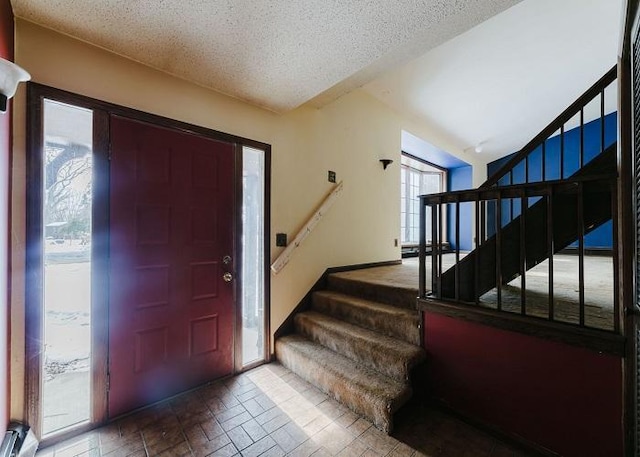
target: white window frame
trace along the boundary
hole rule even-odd
[[[404,183],[401,176],[401,212],[400,216],[401,228],[401,247],[413,247],[418,245],[419,241],[419,200],[417,197],[424,194],[446,192],[447,190],[447,170],[403,152],[401,156],[401,175],[405,177]],[[426,176],[438,175],[440,179],[440,184],[438,192],[428,192],[426,188]],[[412,184],[408,178],[410,174],[419,175],[419,182],[417,194],[413,192],[415,198],[412,198]],[[427,244],[431,244],[431,230],[427,229]],[[443,230],[443,238],[442,242],[446,242],[446,230]],[[444,227],[446,227],[446,211],[443,212],[444,220]],[[427,219],[430,220],[430,213],[427,213]]]

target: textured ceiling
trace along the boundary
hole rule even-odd
[[[474,154],[475,145],[482,143],[482,153],[487,161],[519,150],[617,62],[621,16],[621,0],[526,0],[404,65],[389,72],[365,86],[366,90],[398,111],[427,122],[451,143],[468,154]],[[615,83],[605,94],[607,112],[615,111],[617,97]],[[592,107],[599,112],[599,105],[597,101]],[[566,128],[576,125],[569,123]]]
[[[320,105],[370,81],[389,69],[405,63],[515,4],[521,0],[259,0],[11,0],[16,16],[64,33],[168,73],[278,112],[294,108],[312,99]]]

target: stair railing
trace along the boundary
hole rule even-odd
[[[519,151],[515,153],[479,187],[483,188],[568,178],[590,160],[604,151],[608,145],[606,135],[606,102],[605,91],[617,80],[617,66],[614,66]],[[578,141],[577,168],[574,169],[567,157],[567,135],[578,133]],[[587,126],[591,128],[595,127],[599,129],[599,138],[597,150],[592,149],[593,143],[585,144],[585,130]],[[599,115],[585,125],[585,109],[594,102],[598,105]],[[514,210],[513,202],[504,216],[510,220],[513,219]],[[557,164],[551,161],[549,151],[557,148]],[[577,123],[577,129],[568,130],[566,126],[572,120]],[[557,167],[559,173],[552,173],[550,169]],[[486,224],[481,222],[481,230],[485,230]],[[589,114],[593,117],[592,108]],[[614,124],[613,131],[617,130]]]
[[[461,206],[473,207],[476,251],[487,243],[493,252],[492,276],[497,311],[513,312],[513,305],[503,306],[503,292],[506,285],[520,275],[520,294],[517,313],[528,316],[533,312],[537,317],[553,321],[559,319],[555,309],[553,255],[577,239],[578,249],[578,315],[575,324],[581,327],[593,326],[586,319],[585,311],[584,236],[595,227],[585,225],[585,195],[589,199],[595,188],[606,189],[600,196],[611,209],[607,217],[613,220],[613,245],[614,281],[612,286],[614,311],[607,329],[619,332],[616,255],[617,195],[615,171],[603,171],[605,176],[581,175],[580,170],[597,157],[614,147],[617,134],[615,123],[607,125],[613,118],[606,113],[605,91],[616,81],[617,70],[615,66],[600,79],[519,151],[512,156],[476,190],[421,196],[420,267],[420,298],[485,306],[480,297],[485,293],[480,286],[483,265],[479,255],[471,255],[469,260],[462,262],[464,255],[460,250],[460,224]],[[533,257],[528,251],[526,214],[539,202],[536,211],[544,211],[545,225],[543,229],[548,259],[549,304],[543,317],[538,310],[527,310],[526,274]],[[554,200],[569,195],[575,195],[575,218],[579,226],[575,240],[558,240],[555,232],[560,228],[554,221]],[[453,284],[443,284],[444,272],[442,242],[446,241],[444,222],[444,211],[450,212],[449,224],[454,223],[452,238],[456,240],[453,263],[450,269],[454,277]],[[435,247],[431,252],[431,289],[427,289],[426,266],[426,211],[432,211],[431,238]],[[519,268],[514,277],[506,277],[502,263],[506,247],[519,251]],[[519,246],[506,245],[505,231],[511,222],[517,221]],[[577,143],[577,166],[567,154],[567,149],[575,148]],[[598,140],[585,141],[585,133],[588,129],[592,138],[596,129]],[[472,297],[468,293],[469,285],[462,282],[470,278],[474,281]],[[592,119],[596,103],[600,115],[586,123],[585,117]],[[577,124],[577,128],[565,129],[573,123]],[[476,274],[468,276],[468,270],[473,270]]]
[[[585,146],[584,142],[585,108],[598,97],[600,102],[600,116],[596,119],[600,119],[600,154],[606,149],[605,142],[605,124],[604,119],[606,115],[605,91],[617,78],[617,66],[614,66],[602,77],[588,89],[574,102],[519,151],[512,156],[503,166],[489,177],[480,187],[484,188],[499,185],[508,185],[533,182],[530,175],[530,162],[531,155],[539,150],[541,151],[541,168],[540,178],[535,181],[546,181],[547,157],[547,149],[548,141],[551,137],[559,136],[560,144],[560,180],[569,176],[565,174],[565,125],[579,114],[580,139],[579,154],[579,169],[585,164]],[[524,166],[525,181],[519,183],[514,181],[514,170],[520,165]]]
[[[618,332],[620,328],[617,291],[618,275],[614,262],[612,274],[612,312],[594,317],[586,314],[584,247],[584,238],[587,233],[617,212],[616,175],[581,176],[568,179],[452,192],[421,196],[421,228],[419,276],[419,299],[436,300],[495,309],[500,312],[513,313],[540,319]],[[558,209],[553,208],[561,198],[565,204],[560,214],[565,214],[567,198],[576,212],[571,218],[577,226],[579,247],[578,264],[578,293],[576,304],[567,302],[566,297],[558,298],[554,278],[554,255],[573,241],[572,237],[558,236]],[[496,230],[493,236],[476,237],[474,251],[465,255],[460,249],[460,210],[465,204],[473,208],[476,234],[480,233],[481,206],[492,203],[496,209],[493,215]],[[540,290],[527,290],[527,271],[541,261],[527,252],[531,244],[526,235],[532,232],[538,239],[538,249],[548,261],[547,269],[548,285],[545,298]],[[448,206],[455,215],[455,250],[446,258],[441,247],[444,237],[442,223]],[[521,209],[520,213],[511,224],[504,224],[502,209],[508,201],[517,201]],[[434,242],[430,254],[426,253],[426,212],[431,211],[431,238]],[[589,204],[599,205],[599,213],[591,225],[585,224],[585,212],[592,210]],[[534,210],[542,220],[542,232],[539,225],[528,227],[532,220],[526,215]],[[517,252],[517,267],[509,269],[507,265],[510,253]],[[453,280],[445,285],[443,281],[446,272],[453,272]],[[519,277],[519,290],[506,284]],[[429,286],[427,256],[430,256],[430,289]],[[491,265],[491,272],[485,268],[487,264]],[[527,298],[534,295],[532,304]],[[558,302],[562,309],[557,309]]]

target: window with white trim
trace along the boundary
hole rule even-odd
[[[442,169],[403,153],[401,160],[401,245],[406,246],[417,245],[419,241],[419,195],[446,192],[446,171]],[[426,215],[427,243],[431,243],[431,214],[428,210]]]

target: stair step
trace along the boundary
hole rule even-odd
[[[387,376],[400,382],[408,380],[411,369],[426,358],[424,350],[420,347],[331,317],[314,311],[307,311],[296,315],[294,319],[296,332],[328,348],[357,362],[368,366]]]
[[[370,420],[377,427],[386,432],[391,432],[393,425],[393,414],[410,399],[412,393],[409,384],[394,381],[367,367],[328,349],[299,335],[294,334],[279,338],[275,345],[276,356],[280,363],[307,381],[313,384],[355,412]]]
[[[414,290],[396,286],[389,284],[375,284],[348,277],[354,272],[346,272],[329,274],[327,280],[327,286],[330,290],[364,298],[370,300],[402,308],[416,310],[416,301],[418,294],[417,288]]]
[[[313,294],[312,309],[319,312],[361,327],[378,332],[384,335],[400,339],[415,345],[421,345],[420,315],[418,311],[401,308],[332,291],[317,291]]]

